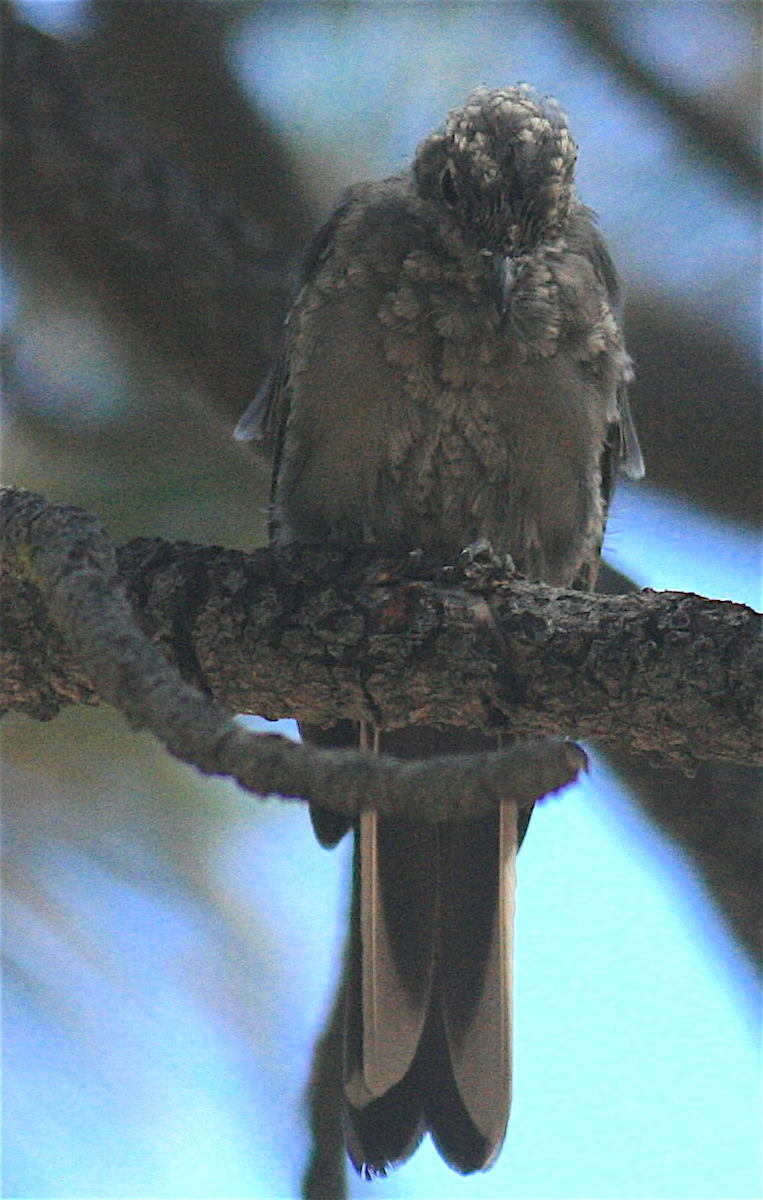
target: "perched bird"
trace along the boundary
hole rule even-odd
[[[583,588],[593,587],[616,470],[638,477],[643,466],[625,395],[633,371],[623,342],[615,271],[592,212],[581,203],[572,184],[577,150],[558,104],[523,85],[499,90],[478,89],[420,144],[411,167],[382,181],[351,187],[311,245],[274,369],[236,428],[239,440],[255,439],[274,453],[270,529],[275,549],[295,543],[374,543],[384,550],[423,551],[448,563],[481,539],[532,579]],[[355,830],[354,892],[345,991],[344,1097],[348,1151],[357,1169],[376,1174],[408,1158],[428,1130],[445,1160],[460,1173],[486,1168],[495,1160],[505,1136],[511,1093],[511,957],[517,809],[509,804],[484,818],[435,826],[364,814]],[[410,728],[372,733],[376,745],[399,757],[495,747],[495,738],[462,731]],[[332,846],[348,828],[344,819],[316,810],[312,818],[319,840]],[[320,745],[348,743],[347,724],[302,732]]]

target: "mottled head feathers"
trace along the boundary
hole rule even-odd
[[[448,207],[462,228],[472,231],[485,249],[507,253],[520,253],[557,234],[567,215],[573,193],[573,179],[577,148],[569,133],[564,113],[551,97],[540,97],[527,85],[495,90],[479,88],[448,115],[443,129],[427,137],[418,148],[413,168],[419,193]]]

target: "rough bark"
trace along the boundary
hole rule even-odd
[[[302,799],[354,818],[367,805],[386,815],[415,812],[422,820],[459,819],[485,811],[505,798],[525,806],[567,784],[587,765],[586,754],[572,742],[550,738],[521,743],[491,755],[461,755],[404,762],[357,751],[321,750],[277,736],[253,735],[242,728],[220,705],[187,681],[134,622],[114,549],[98,523],[76,508],[46,503],[42,498],[19,489],[4,489],[0,514],[3,547],[8,557],[8,576],[24,575],[36,585],[55,626],[60,630],[88,687],[85,700],[97,695],[120,710],[134,726],[150,728],[171,753],[207,774],[230,776],[250,792]],[[13,624],[13,589],[4,590],[11,645],[18,647],[17,633],[24,623]],[[24,666],[17,652],[8,665],[10,677],[18,681]]]
[[[744,606],[681,593],[644,592],[627,596],[597,596],[509,579],[491,563],[428,569],[421,562],[380,562],[371,549],[346,554],[320,548],[280,562],[266,549],[253,554],[153,540],[132,541],[118,552],[118,580],[103,569],[106,590],[125,586],[137,623],[187,680],[231,710],[326,724],[341,718],[373,721],[386,728],[415,723],[502,730],[522,738],[555,734],[592,739],[601,745],[648,752],[654,761],[693,769],[699,761],[710,760],[761,763],[761,617]],[[15,489],[4,490],[5,543],[11,550],[5,588],[5,705],[45,718],[65,703],[111,697],[96,660],[86,672],[58,631],[67,629],[68,613],[44,608],[29,550],[15,551],[46,523],[48,568],[56,573],[92,559],[93,520],[85,515]],[[69,609],[82,619],[84,598],[73,591]]]

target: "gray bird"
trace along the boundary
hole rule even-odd
[[[270,538],[276,549],[297,543],[374,544],[385,550],[423,552],[448,564],[467,546],[484,541],[531,577],[554,585],[593,588],[615,472],[639,477],[644,470],[625,395],[632,373],[622,336],[616,274],[592,212],[580,202],[572,183],[577,149],[558,104],[524,85],[500,90],[477,89],[419,146],[412,167],[390,178],[350,188],[306,254],[301,283],[273,370],[236,429],[239,440],[255,439],[274,454]],[[507,803],[482,819],[434,826],[364,814],[355,830],[355,871],[345,991],[344,1081],[345,1127],[350,1159],[365,1174],[379,1173],[409,1157],[428,1130],[446,1162],[463,1174],[492,1165],[504,1141],[511,1096],[511,970],[515,853],[528,819],[517,832],[517,807]],[[374,732],[374,746],[402,757],[495,747],[495,739],[459,730],[406,729]],[[325,846],[337,843],[348,824],[330,813],[313,811],[315,832]],[[347,744],[347,724],[302,732],[320,745]]]

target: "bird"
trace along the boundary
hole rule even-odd
[[[634,373],[624,342],[618,277],[593,213],[578,197],[574,179],[577,149],[557,101],[521,84],[497,89],[478,87],[419,144],[411,163],[395,175],[349,188],[310,245],[272,369],[235,429],[238,440],[257,442],[273,459],[269,528],[274,551],[305,544],[364,545],[451,563],[468,547],[483,545],[529,578],[562,587],[594,588],[615,475],[642,476],[643,462],[626,395]],[[310,810],[318,840],[332,847],[353,824],[355,842],[350,930],[344,981],[343,1123],[350,1160],[367,1178],[406,1161],[428,1132],[448,1166],[465,1175],[493,1164],[505,1139],[511,1099],[511,959],[513,939],[514,857],[530,816],[508,803],[483,818],[435,824],[364,814],[353,823],[328,811]],[[410,726],[386,729],[337,721],[331,728],[302,725],[303,737],[319,745],[361,745],[403,757],[497,747],[492,733]]]

